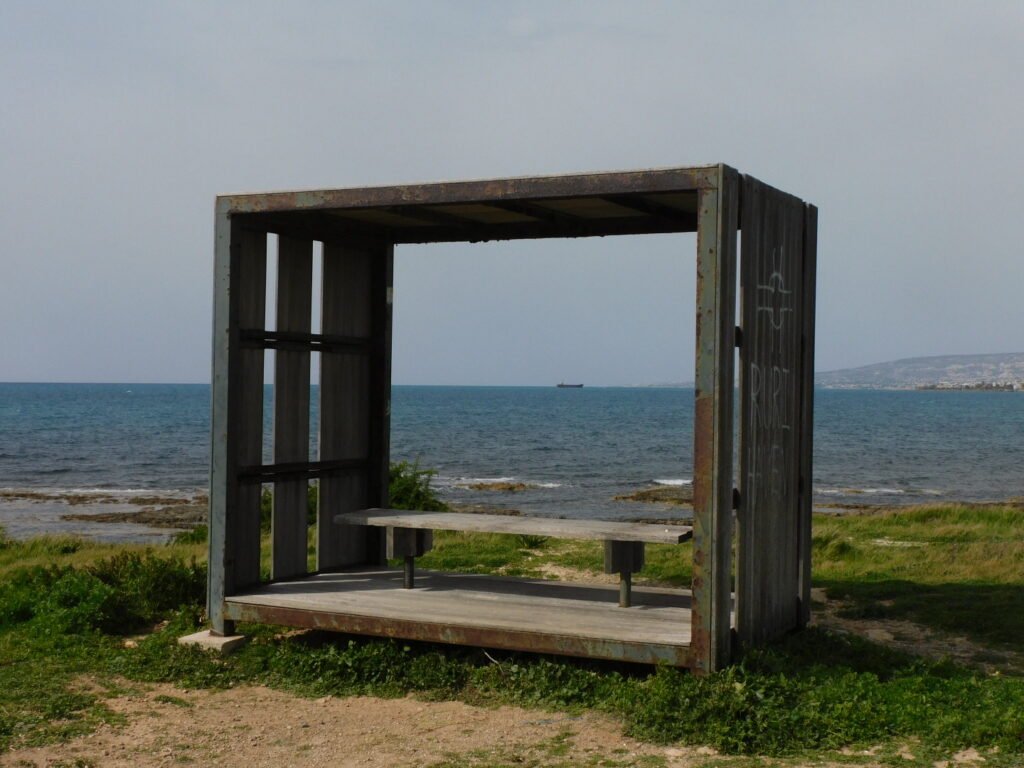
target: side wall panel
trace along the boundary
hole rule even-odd
[[[802,429],[809,426],[802,402],[804,383],[804,304],[803,300],[805,204],[750,177],[744,177],[742,202],[741,311],[743,338],[741,349],[740,468],[740,507],[738,511],[737,574],[737,630],[742,644],[758,645],[800,625],[801,548],[809,543],[802,538],[802,500],[800,490]]]
[[[230,634],[234,627],[223,616],[223,598],[259,580],[260,554],[260,485],[239,482],[240,469],[262,463],[263,350],[241,347],[240,328],[263,329],[265,316],[266,233],[244,230],[220,209],[216,216],[214,287],[213,362],[211,396],[211,471],[209,536],[208,610],[215,633]]]

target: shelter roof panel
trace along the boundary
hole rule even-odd
[[[357,240],[363,238],[395,244],[541,238],[564,238],[696,231],[699,191],[716,188],[722,173],[736,173],[724,165],[513,178],[221,196],[217,199],[220,213],[238,217],[245,228],[282,233],[292,233],[319,240]]]

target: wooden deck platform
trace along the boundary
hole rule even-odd
[[[690,656],[690,593],[686,590],[634,587],[632,608],[617,607],[617,585],[595,585],[423,571],[418,576],[415,590],[402,589],[403,573],[399,569],[373,568],[325,574],[270,584],[226,598],[225,612],[229,619],[315,628],[404,639],[635,662],[689,666]]]

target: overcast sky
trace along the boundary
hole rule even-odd
[[[3,2],[0,14],[0,381],[205,381],[209,380],[213,206],[215,194],[726,162],[820,206],[817,369],[825,370],[917,355],[1024,350],[1024,147],[1024,3],[765,3],[752,11],[746,4],[629,2],[117,3]],[[691,380],[693,374],[694,246],[692,235],[402,247],[396,253],[395,383],[549,384],[561,380],[622,384]]]

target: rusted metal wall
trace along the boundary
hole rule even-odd
[[[733,533],[733,454],[736,269],[736,235],[739,197],[738,172],[722,165],[716,188],[701,190],[698,214],[696,361],[693,496],[694,515],[693,596],[691,626],[692,664],[697,673],[709,673],[728,663],[731,655],[731,556]]]
[[[741,234],[741,355],[740,456],[736,589],[737,631],[743,645],[758,645],[802,624],[809,586],[810,440],[802,437],[811,427],[810,403],[813,361],[813,263],[809,272],[805,258],[814,254],[806,245],[810,209],[801,201],[749,177],[743,179]]]

